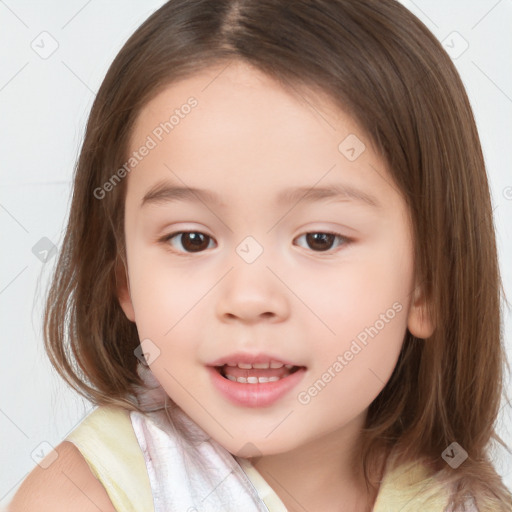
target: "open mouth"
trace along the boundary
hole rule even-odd
[[[234,354],[233,356],[219,360],[208,366],[214,389],[238,407],[270,407],[288,394],[299,384],[306,374],[307,368],[303,366],[295,365],[290,361],[286,362],[260,356],[248,356],[243,354],[238,358],[246,361],[250,357],[261,361],[252,363],[242,362],[235,362],[238,355]]]
[[[240,363],[236,365],[226,364],[219,366],[214,366],[215,370],[223,377],[233,382],[237,382],[243,384],[260,384],[276,382],[289,376],[301,369],[306,368],[301,366],[285,365],[278,363],[270,363],[250,364]]]

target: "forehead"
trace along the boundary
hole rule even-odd
[[[194,124],[194,130],[199,135],[210,128],[212,123],[226,135],[244,134],[251,130],[254,134],[259,128],[270,134],[277,126],[293,137],[292,129],[302,132],[311,123],[326,133],[336,131],[340,122],[354,127],[355,122],[342,114],[325,94],[319,90],[313,91],[303,86],[289,86],[285,88],[280,84],[254,67],[238,62],[233,62],[226,65],[204,69],[190,77],[167,86],[148,103],[142,109],[135,124],[131,139],[131,147],[135,145],[162,123],[170,120],[174,114],[173,138],[179,135],[178,125],[188,117],[187,125]],[[194,98],[197,103],[188,116],[187,102]],[[228,130],[230,121],[232,132]],[[200,127],[205,129],[197,132]]]
[[[289,90],[254,68],[234,62],[227,65],[210,68],[166,87],[142,109],[133,129],[128,157],[146,146],[152,148],[141,158],[133,161],[134,165],[128,181],[128,197],[136,197],[140,201],[148,188],[165,179],[176,182],[176,178],[181,179],[181,186],[216,189],[226,193],[256,192],[259,187],[284,188],[292,184],[305,187],[325,184],[324,178],[350,178],[352,185],[382,186],[374,169],[384,164],[370,147],[370,143],[354,120],[339,109],[324,95],[303,89]],[[359,158],[351,160],[343,153],[345,140],[356,141],[358,151],[365,147]]]

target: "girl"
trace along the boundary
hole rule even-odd
[[[489,450],[499,409],[505,361],[500,334],[500,286],[490,198],[482,154],[470,105],[455,67],[434,36],[409,11],[393,0],[280,1],[276,0],[173,0],[154,13],[133,35],[115,59],[95,99],[76,173],[70,217],[45,316],[45,343],[52,362],[69,384],[99,406],[57,449],[59,456],[46,470],[35,469],[15,496],[10,510],[226,511],[512,511],[512,498],[491,465]]]

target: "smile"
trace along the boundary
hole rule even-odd
[[[245,384],[253,384],[275,382],[287,377],[300,369],[300,367],[291,365],[285,365],[281,363],[273,361],[269,363],[264,363],[248,364],[250,363],[226,364],[215,368],[219,371],[221,375],[230,381]]]
[[[267,407],[277,402],[299,384],[306,372],[306,367],[281,364],[279,368],[272,368],[269,363],[268,368],[257,368],[258,364],[254,365],[242,362],[242,366],[251,366],[242,368],[238,365],[207,366],[213,387],[225,398],[235,405],[246,407]]]

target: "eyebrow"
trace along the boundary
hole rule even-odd
[[[283,204],[296,203],[301,201],[310,202],[332,199],[342,202],[357,201],[374,208],[382,208],[381,203],[373,196],[355,187],[346,184],[335,183],[322,187],[292,187],[281,191],[276,197],[276,204]],[[198,188],[174,185],[166,180],[156,184],[148,190],[141,202],[141,208],[150,204],[165,204],[170,202],[179,201],[200,202],[220,205],[223,201],[220,195],[210,190]]]

